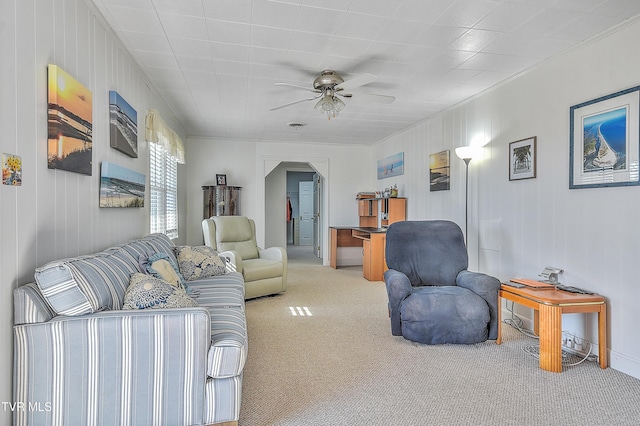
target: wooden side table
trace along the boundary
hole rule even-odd
[[[552,372],[562,372],[562,314],[569,313],[585,313],[594,312],[598,313],[598,335],[599,361],[600,367],[604,369],[608,367],[608,359],[606,347],[607,342],[606,335],[606,302],[603,296],[571,293],[554,289],[517,288],[502,284],[499,294],[500,297],[528,307],[534,309],[534,333],[540,337],[540,368]],[[502,332],[502,311],[501,304],[499,304],[498,317],[499,322],[497,344],[501,344]]]

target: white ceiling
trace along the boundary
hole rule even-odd
[[[245,140],[266,140],[358,144],[373,144],[409,126],[531,68],[537,64],[640,14],[640,0],[93,0],[160,95],[171,108],[189,136]],[[313,109],[315,102],[304,102],[275,111],[269,108],[314,95],[304,90],[273,85],[284,82],[311,88],[314,77],[326,68],[336,70],[347,80],[363,73],[375,74],[376,81],[360,88],[360,92],[396,96],[395,102],[388,105],[358,101],[356,93],[338,117],[330,120]],[[286,125],[290,122],[304,122],[306,127],[294,130]]]

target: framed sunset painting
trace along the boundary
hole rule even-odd
[[[92,92],[59,67],[55,65],[48,65],[48,168],[53,169],[60,169],[88,175],[92,175]]]

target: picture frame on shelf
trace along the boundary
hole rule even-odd
[[[640,102],[640,86],[636,86],[572,106],[570,108],[570,141],[569,188],[573,189],[640,185],[640,180],[638,172],[640,152],[640,132],[639,128]]]
[[[509,145],[509,181],[536,178],[537,160],[536,148],[537,142],[537,136],[527,138],[512,142]]]
[[[226,174],[216,174],[216,183],[217,185],[226,186],[227,184],[227,179]]]

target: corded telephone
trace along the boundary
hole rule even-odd
[[[553,267],[545,267],[543,271],[538,275],[543,278],[542,282],[553,284],[558,284],[558,274],[562,273],[563,271],[562,269]]]

